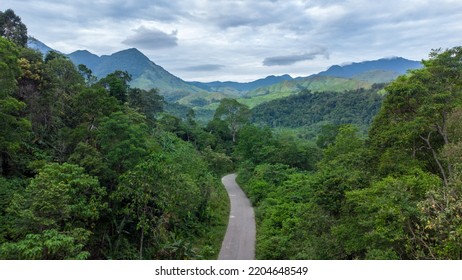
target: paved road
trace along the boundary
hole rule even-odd
[[[228,226],[218,259],[223,260],[251,260],[255,259],[255,240],[256,232],[254,211],[251,203],[244,193],[240,188],[236,182],[236,174],[231,174],[222,178],[222,182],[227,190],[231,204],[230,216]]]

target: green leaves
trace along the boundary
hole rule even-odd
[[[160,139],[166,147],[164,151],[152,154],[134,168],[122,176],[118,187],[111,197],[120,204],[119,213],[124,215],[134,226],[139,234],[139,252],[140,258],[162,258],[165,250],[163,243],[168,243],[172,234],[182,237],[192,234],[198,222],[206,218],[209,196],[214,183],[210,176],[206,172],[205,164],[197,153],[191,146],[168,134],[164,134]],[[142,249],[147,245],[151,249],[148,251]],[[175,258],[183,258],[188,256],[176,255]],[[171,248],[176,250],[175,246]]]
[[[127,99],[129,87],[128,83],[131,81],[132,77],[128,72],[118,70],[114,72],[109,74],[105,78],[101,79],[98,83],[106,89],[108,90],[110,96],[114,97],[122,103],[126,103]]]
[[[214,115],[214,119],[221,120],[225,121],[230,129],[232,138],[232,142],[235,142],[237,133],[245,124],[249,122],[251,112],[247,106],[239,103],[234,99],[230,99],[226,98],[221,100],[220,104],[216,110]]]
[[[85,174],[83,168],[66,163],[61,165],[57,164],[48,164],[41,169],[38,174],[30,183],[23,194],[17,194],[13,199],[9,208],[10,212],[17,216],[17,220],[20,225],[26,232],[54,228],[61,228],[71,226],[89,226],[91,222],[98,219],[101,211],[108,207],[101,201],[106,194],[104,188],[100,187],[96,179]]]
[[[25,47],[27,43],[27,28],[22,22],[20,17],[15,14],[13,10],[8,9],[3,12],[0,11],[0,36],[6,38],[19,46]]]
[[[396,253],[400,258],[412,258],[411,242],[410,235],[412,235],[413,225],[420,216],[418,206],[419,201],[423,200],[428,190],[440,185],[440,181],[438,177],[415,169],[414,175],[403,176],[398,178],[388,177],[374,184],[369,188],[351,191],[346,194],[348,205],[356,215],[356,221],[357,227],[353,227],[355,231],[361,230],[355,237],[360,236],[362,243],[361,248],[366,249],[366,258],[369,250],[381,250],[385,251],[390,249]],[[349,240],[344,234],[346,244],[353,242],[358,242],[358,240]],[[360,253],[360,251],[348,251],[349,254],[356,253]]]
[[[104,188],[100,187],[96,178],[86,175],[81,167],[65,163],[61,165],[55,163],[44,166],[26,188],[24,192],[15,194],[11,201],[8,211],[14,219],[12,223],[14,227],[9,230],[11,235],[17,237],[17,241],[2,244],[2,257],[16,259],[58,259],[77,258],[84,259],[88,257],[89,253],[84,251],[95,223],[100,217],[101,212],[107,208],[107,204],[103,202],[106,192]]]
[[[16,88],[17,84],[16,80],[20,73],[17,58],[18,52],[15,46],[10,42],[0,37],[0,120],[0,174],[9,174],[13,173],[14,167],[18,159],[16,158],[20,148],[24,146],[26,141],[30,136],[30,123],[22,114],[26,105],[12,96]],[[0,13],[0,18],[4,15]]]
[[[55,230],[45,230],[40,233],[34,234],[27,234],[25,238],[15,243],[5,243],[0,246],[0,259],[27,260],[62,260],[66,259],[79,260],[83,260],[88,258],[90,254],[88,251],[84,251],[84,245],[89,238],[90,232],[83,229],[76,228],[69,232],[62,233]]]

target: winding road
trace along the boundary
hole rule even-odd
[[[220,260],[251,260],[255,259],[255,241],[256,231],[254,211],[250,201],[249,200],[236,182],[236,174],[231,174],[222,178],[222,182],[227,190],[230,199],[231,207],[228,226],[227,229],[218,258]]]

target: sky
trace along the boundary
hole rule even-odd
[[[462,45],[462,1],[456,0],[225,0],[0,0],[0,10],[13,9],[26,25],[29,34],[51,47],[66,54],[78,50],[87,50],[98,55],[108,55],[118,51],[134,47],[140,50],[154,62],[173,74],[187,81],[235,81],[246,82],[272,75],[289,74],[294,77],[310,75],[325,70],[330,66],[396,56],[414,60],[426,59],[432,49],[444,49]]]

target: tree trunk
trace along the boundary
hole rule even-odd
[[[448,185],[448,178],[444,168],[440,161],[436,152],[433,148],[430,141],[431,132],[429,132],[426,138],[422,136],[418,136],[427,144],[427,148],[432,152],[432,155],[439,169],[442,176],[444,186],[447,187]]]
[[[141,233],[140,244],[139,255],[139,259],[142,260],[143,258],[143,251],[144,235],[144,228],[142,228]]]

